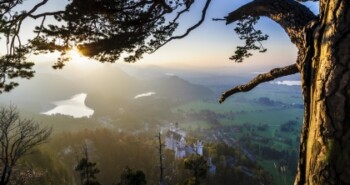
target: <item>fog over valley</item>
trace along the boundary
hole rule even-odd
[[[116,161],[104,161],[105,157],[112,153],[108,151],[101,153],[105,147],[112,149],[117,146],[108,146],[103,142],[99,144],[98,137],[107,136],[119,138],[115,145],[121,141],[125,143],[124,148],[130,150],[137,150],[142,149],[139,145],[145,145],[144,150],[150,151],[148,158],[157,157],[155,148],[157,140],[153,136],[162,130],[162,139],[168,142],[168,146],[164,151],[168,157],[166,161],[167,166],[174,165],[195,153],[199,145],[203,147],[201,155],[211,158],[210,173],[217,173],[221,170],[231,166],[239,171],[235,177],[230,173],[223,173],[224,179],[233,178],[240,178],[242,182],[257,182],[250,177],[262,167],[266,172],[260,172],[265,176],[269,172],[277,183],[285,180],[291,182],[296,164],[296,147],[303,109],[300,87],[299,76],[290,76],[268,83],[261,84],[251,92],[238,94],[230,98],[223,104],[218,104],[218,98],[222,92],[233,86],[245,83],[251,78],[252,74],[248,73],[244,75],[214,74],[210,72],[200,71],[195,72],[176,68],[168,68],[156,66],[140,67],[118,66],[108,65],[77,73],[78,68],[68,66],[67,70],[50,73],[44,73],[38,72],[33,79],[20,81],[20,86],[16,88],[10,93],[5,93],[0,96],[0,103],[16,105],[23,115],[33,118],[43,124],[52,128],[55,135],[50,143],[54,143],[58,139],[65,141],[62,137],[72,140],[60,144],[61,148],[55,145],[48,144],[49,149],[58,153],[65,151],[65,164],[72,165],[70,153],[77,150],[71,147],[80,143],[86,143],[91,150],[102,159],[98,159],[102,173],[107,176],[103,182],[109,183],[109,171],[105,167],[112,162],[120,172],[124,168],[123,164],[132,165],[145,170],[151,182],[155,182],[157,173],[152,166],[158,162],[153,160],[146,164],[141,163]],[[287,174],[281,178],[276,170],[271,170],[272,165],[282,166],[286,164],[277,160],[284,157],[288,165]],[[120,158],[127,158],[131,154],[117,152],[112,155],[124,155]],[[138,148],[126,144],[132,141],[139,143]],[[213,176],[207,182],[220,182]],[[231,149],[219,149],[223,143]],[[137,160],[147,160],[139,156]],[[225,156],[225,166],[221,165]],[[256,163],[258,159],[263,162]],[[66,133],[77,133],[72,135]]]

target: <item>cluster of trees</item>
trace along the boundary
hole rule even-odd
[[[92,162],[89,158],[88,150],[87,145],[83,145],[83,156],[78,162],[74,170],[79,174],[80,184],[83,185],[101,185],[98,181],[96,175],[101,171],[96,167],[96,163]],[[145,175],[142,171],[138,170],[135,172],[127,166],[127,167],[124,168],[122,173],[120,177],[120,182],[118,183],[114,183],[112,184],[119,185],[146,185],[146,180]]]
[[[263,124],[259,123],[257,127],[257,130],[261,131],[265,131],[269,129],[269,125],[265,123]]]
[[[223,119],[234,120],[236,114],[240,114],[239,113],[231,111],[222,113],[219,113],[209,109],[202,109],[198,111],[192,110],[188,112],[184,112],[183,110],[179,109],[178,110],[175,115],[177,119],[182,119],[188,121],[204,121],[210,124],[211,126],[216,127],[220,126],[220,119]]]
[[[246,156],[240,149],[234,148],[222,143],[217,144],[208,144],[208,155],[212,157],[212,162],[216,165],[217,169],[216,177],[213,179],[211,175],[205,180],[209,184],[228,184],[228,182],[238,182],[244,184],[258,184],[260,183],[265,184],[269,184],[273,183],[272,176],[254,161],[250,160]],[[247,175],[242,169],[249,169],[252,176]]]
[[[212,126],[214,127],[216,126],[220,126],[220,121],[218,120],[224,116],[222,115],[217,113],[211,110],[207,109],[203,109],[198,112],[187,112],[185,116],[191,120],[199,120],[204,121],[208,123]]]
[[[2,152],[3,157],[11,160],[2,160],[4,167],[9,170],[2,169],[3,177],[5,181],[0,181],[3,184],[13,183],[24,184],[43,184],[47,183],[56,184],[79,183],[83,185],[96,185],[109,183],[113,183],[122,185],[135,184],[146,184],[146,175],[151,183],[157,183],[159,174],[158,170],[148,170],[154,168],[157,163],[157,154],[152,146],[156,146],[155,139],[145,133],[134,136],[105,129],[80,131],[76,133],[61,133],[52,138],[49,143],[44,145],[32,155],[24,156],[28,151],[32,151],[32,148],[47,140],[52,130],[41,126],[32,120],[20,119],[16,109],[10,106],[6,108],[2,108],[0,112],[0,118],[1,131],[3,140],[1,141],[2,151],[11,151],[8,153]],[[205,179],[209,165],[204,157],[195,155],[180,161],[174,161],[173,152],[165,151],[165,166],[177,166],[175,172],[168,171],[166,182],[197,185],[201,183],[218,184],[214,181],[218,176],[210,176]],[[228,173],[226,177],[219,173],[221,178],[231,178],[233,176],[243,181],[241,182],[257,182],[261,180],[260,176],[250,181],[241,176],[242,171],[240,166],[251,169],[255,172],[261,171],[254,170],[258,167],[246,158],[240,152],[225,145],[211,145],[209,151],[214,161],[221,164],[217,170],[228,172],[233,172],[237,174]],[[232,166],[225,164],[224,160],[225,156],[234,156],[237,160],[237,167],[236,171],[228,170],[225,168],[232,168]],[[83,157],[78,160],[76,159],[81,143],[84,143],[83,152]],[[125,166],[129,165],[138,166],[137,169],[143,169],[146,173],[140,170],[135,171]],[[120,180],[118,183],[115,179],[116,174],[120,174]],[[92,162],[92,159],[98,160],[98,163]],[[76,166],[72,170],[71,166]],[[107,138],[109,142],[105,142]],[[16,161],[20,161],[19,165]]]
[[[287,122],[280,125],[280,131],[285,132],[291,132],[295,130],[297,128],[295,128],[297,125],[297,121],[293,120],[291,120],[287,121]]]
[[[208,168],[209,167],[207,161],[203,156],[195,155],[191,155],[191,156],[185,159],[184,160],[184,165],[185,169],[192,171],[192,177],[191,177],[186,180],[184,184],[189,185],[199,185],[202,178],[205,178],[207,174]]]
[[[72,133],[62,133],[53,135],[48,142],[43,145],[31,155],[27,156],[22,159],[22,169],[31,169],[36,172],[43,172],[37,179],[30,179],[30,183],[49,184],[74,184],[74,183],[86,185],[109,184],[117,184],[124,185],[135,182],[142,184],[158,184],[160,172],[158,168],[159,160],[158,154],[155,146],[158,146],[156,138],[152,135],[141,134],[135,135],[120,133],[106,129],[99,129],[95,130],[85,130]],[[205,156],[210,155],[214,164],[218,166],[216,174],[207,174],[208,166],[207,162],[208,158],[194,155],[180,160],[175,160],[173,151],[167,150],[163,150],[164,184],[209,184],[213,185],[218,184],[231,184],[232,180],[242,182],[242,184],[255,184],[262,181],[262,176],[268,176],[266,172],[262,173],[262,169],[241,154],[239,150],[232,148],[222,144],[210,144],[205,152]],[[236,160],[236,166],[232,167],[224,162],[232,155]],[[254,178],[248,176],[239,169],[243,166],[252,171]],[[85,145],[86,150],[81,150],[81,145]]]
[[[259,104],[266,106],[274,106],[280,104],[281,104],[281,102],[277,102],[273,100],[269,99],[271,98],[265,97],[261,97],[259,98],[255,101]]]

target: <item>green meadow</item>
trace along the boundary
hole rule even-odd
[[[292,184],[294,178],[297,159],[296,157],[299,145],[299,137],[303,116],[302,101],[300,91],[297,87],[273,86],[274,88],[261,87],[246,94],[237,94],[221,105],[215,101],[195,101],[180,105],[172,109],[173,112],[184,113],[198,113],[204,110],[210,110],[218,115],[228,113],[233,114],[233,119],[223,118],[217,115],[217,119],[220,124],[219,128],[226,130],[226,136],[230,137],[241,143],[246,148],[254,154],[259,165],[260,165],[272,175],[275,184]],[[193,120],[187,117],[189,120],[185,120],[179,125],[185,129],[192,129],[199,128],[211,130],[210,128],[217,128],[217,125],[214,126],[210,121],[200,120]],[[280,172],[279,161],[287,160],[288,164],[285,172]],[[295,123],[295,125],[291,126],[289,131],[282,131],[282,125],[290,122]],[[267,155],[269,150],[277,152],[280,155],[272,159]],[[271,105],[264,104],[258,101],[262,97],[266,98],[270,101]],[[229,127],[237,127],[240,131],[230,131]],[[260,149],[265,148],[265,154]],[[296,103],[300,107],[295,107]],[[274,162],[277,166],[275,168]]]

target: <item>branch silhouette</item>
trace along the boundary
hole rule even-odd
[[[276,68],[267,73],[260,74],[246,84],[240,85],[233,88],[227,91],[222,94],[219,100],[220,103],[222,103],[229,97],[234,94],[241,92],[246,92],[251,90],[257,86],[258,85],[265,82],[271,81],[275,79],[280,77],[289,75],[294,74],[299,72],[297,65],[298,64],[294,64],[280,68]]]

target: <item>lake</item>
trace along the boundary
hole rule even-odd
[[[84,93],[80,93],[73,96],[69,99],[60,101],[53,102],[53,104],[57,106],[47,112],[43,112],[40,114],[51,115],[61,114],[64,115],[72,116],[75,118],[89,117],[93,115],[94,111],[94,110],[90,108],[85,105],[85,100],[88,94]]]

